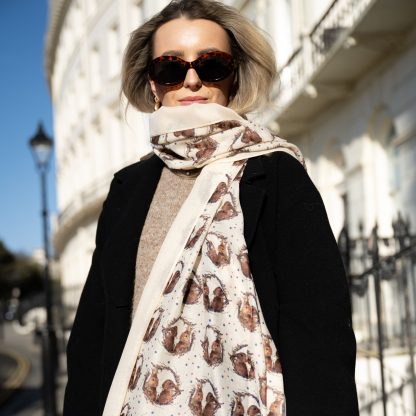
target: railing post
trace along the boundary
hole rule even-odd
[[[410,373],[412,387],[414,412],[416,413],[416,380],[414,354],[415,353],[414,349],[412,325],[412,317],[410,297],[410,292],[414,293],[414,273],[413,268],[412,255],[410,255],[408,259],[404,258],[402,262],[401,274],[400,277],[402,281],[404,305],[405,311],[405,326],[406,336],[408,343],[408,349],[410,361]],[[397,222],[393,223],[393,228],[398,245],[400,250],[404,249],[407,245],[411,246],[410,235],[410,226],[403,219],[399,211]]]
[[[349,288],[350,301],[351,309],[351,322],[353,315],[353,303],[352,280],[351,272],[350,255],[350,239],[348,231],[348,224],[345,222],[343,227],[339,234],[338,241],[338,245],[341,255],[343,262],[347,280]]]
[[[379,267],[378,235],[378,227],[376,223],[373,229],[371,235],[372,246],[371,247],[373,274],[374,278],[377,318],[378,340],[378,350],[380,365],[381,384],[383,409],[383,415],[387,416],[387,405],[386,407],[387,400],[385,386],[384,359],[384,345],[383,347],[384,336],[382,322],[381,293],[381,279]]]
[[[403,270],[403,277],[404,296],[406,320],[405,318],[406,326],[406,333],[408,341],[408,347],[410,362],[411,382],[412,386],[413,400],[414,411],[416,414],[416,377],[415,370],[414,353],[415,353],[414,349],[412,329],[412,318],[410,309],[409,288],[408,283],[408,279],[413,279],[413,271],[412,266],[411,259],[408,259],[408,261],[404,260],[405,264]]]
[[[362,266],[362,272],[367,268],[367,262],[366,262],[368,254],[367,240],[364,235],[364,226],[362,221],[360,219],[358,226],[359,231],[359,235],[358,240],[361,252],[360,253],[359,258],[361,262]],[[369,288],[369,278],[367,274],[364,278],[367,282],[367,288],[366,292],[368,292],[365,298],[366,300],[365,304],[367,313],[366,313],[368,329],[368,333],[369,337],[368,338],[367,347],[369,350],[372,348],[374,340],[372,323],[371,320],[371,310]]]
[[[400,320],[400,346],[405,348],[406,344],[406,308],[404,300],[404,297],[400,296],[400,294],[404,293],[403,263],[396,260],[399,267],[397,267],[398,272],[397,279],[399,294],[399,313],[403,315]],[[392,221],[393,236],[395,244],[395,249],[398,253],[404,245],[403,234],[403,223],[400,212],[399,210],[397,220]]]

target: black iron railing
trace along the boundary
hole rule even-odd
[[[351,301],[354,327],[357,337],[358,348],[371,354],[375,352],[380,364],[380,386],[377,400],[382,403],[383,415],[387,416],[387,401],[403,391],[404,386],[410,387],[413,394],[413,407],[416,412],[416,381],[414,355],[416,347],[415,329],[416,317],[416,236],[411,233],[410,222],[403,219],[400,214],[392,224],[393,235],[389,237],[380,236],[376,224],[369,235],[365,237],[362,224],[359,225],[359,235],[353,238],[349,234],[347,225],[342,230],[337,241],[342,255],[350,286]],[[392,349],[401,355],[407,354],[409,363],[406,370],[407,374],[399,384],[386,382],[385,356],[387,352],[391,355]],[[367,408],[375,403],[366,403]]]

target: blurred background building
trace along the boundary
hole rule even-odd
[[[280,84],[273,89],[273,102],[263,115],[254,115],[285,138],[297,144],[305,156],[309,174],[322,195],[334,234],[338,238],[350,281],[354,328],[358,342],[357,379],[362,415],[383,415],[383,403],[393,415],[415,415],[416,390],[414,367],[416,273],[414,227],[416,219],[416,2],[411,0],[230,0],[224,2],[238,8],[265,31],[275,50],[280,73]],[[120,66],[123,52],[130,32],[169,2],[165,0],[50,0],[50,19],[46,42],[45,59],[54,111],[54,125],[56,145],[58,217],[54,225],[54,247],[59,258],[64,300],[68,310],[67,319],[70,324],[91,262],[97,219],[113,173],[148,152],[147,116],[129,109],[124,120],[124,107],[119,103]]]

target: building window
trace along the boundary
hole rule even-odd
[[[377,148],[378,152],[379,163],[385,164],[384,168],[387,173],[387,185],[390,192],[396,192],[400,187],[400,165],[399,161],[400,153],[399,147],[394,144],[394,140],[397,135],[396,129],[393,118],[387,106],[382,104],[375,109],[369,125],[369,134]]]
[[[134,0],[131,7],[130,19],[131,25],[130,25],[132,30],[133,30],[140,26],[143,22],[143,14],[142,7],[143,9],[142,0]]]
[[[75,34],[76,40],[78,41],[82,34],[83,28],[84,28],[83,19],[82,8],[79,0],[78,0],[74,2],[72,11],[71,22],[72,28]]]
[[[389,162],[389,184],[390,190],[394,192],[398,190],[401,184],[400,163],[399,164],[400,156],[400,146],[394,145],[393,141],[396,136],[396,133],[393,122],[392,124],[386,141],[386,150]]]
[[[344,192],[341,196],[343,208],[344,226],[345,224],[348,228],[349,218],[349,205],[348,196],[347,192]]]
[[[107,62],[109,63],[108,68],[108,77],[111,78],[120,74],[120,48],[119,27],[115,22],[110,28],[108,34],[108,51],[107,49],[108,57]]]
[[[101,82],[100,56],[98,46],[93,46],[90,56],[90,78],[91,94],[94,96],[98,94],[100,88]]]

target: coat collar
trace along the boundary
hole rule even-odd
[[[252,184],[256,185],[256,181],[258,181],[265,177],[265,169],[260,157],[255,157],[248,159],[247,165],[244,172],[240,183]]]

